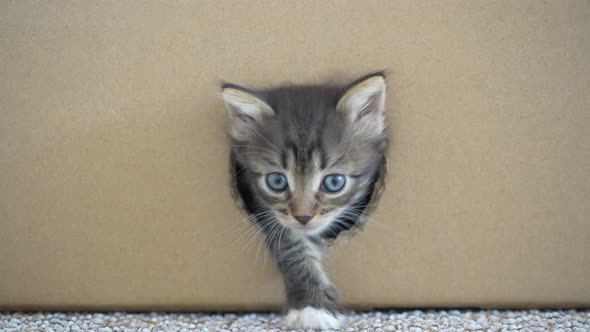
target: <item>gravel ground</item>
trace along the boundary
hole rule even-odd
[[[161,331],[281,331],[281,317],[274,313],[243,314],[227,313],[214,314],[194,313],[116,313],[0,313],[0,332],[15,331],[92,331],[97,332],[136,331],[140,332]],[[453,311],[376,311],[351,314],[347,325],[342,331],[408,331],[412,332],[439,331],[455,332],[466,331],[547,331],[575,332],[590,331],[590,310],[584,311],[567,310],[559,311],[541,311],[537,310],[517,311]]]

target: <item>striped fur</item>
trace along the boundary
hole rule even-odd
[[[343,308],[338,304],[338,293],[321,266],[322,250],[328,240],[336,238],[342,232],[361,226],[369,204],[375,204],[375,187],[383,173],[387,143],[385,112],[385,75],[380,72],[367,75],[348,85],[331,85],[283,86],[269,90],[255,91],[232,84],[223,84],[221,93],[230,117],[231,162],[234,190],[237,199],[265,235],[265,241],[283,275],[287,298],[288,320],[293,324],[308,328],[334,327]],[[322,189],[323,180],[330,174],[344,175],[347,182],[341,191],[332,193]],[[280,192],[269,188],[265,179],[268,174],[277,172],[284,175],[288,183],[288,189]],[[295,219],[300,213],[312,217],[306,224]]]

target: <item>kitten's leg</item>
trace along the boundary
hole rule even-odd
[[[343,322],[342,308],[338,303],[338,295],[336,289],[329,280],[321,265],[321,256],[322,246],[319,239],[308,238],[302,235],[295,234],[290,229],[285,229],[283,234],[279,239],[271,237],[267,242],[283,276],[287,298],[287,310],[286,320],[287,324],[293,327],[317,329],[336,329],[341,327]]]

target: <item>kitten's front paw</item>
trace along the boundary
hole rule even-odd
[[[315,329],[337,329],[341,328],[344,322],[344,316],[340,314],[333,314],[327,310],[309,307],[306,307],[302,309],[290,309],[285,317],[285,321],[288,326],[292,328]]]

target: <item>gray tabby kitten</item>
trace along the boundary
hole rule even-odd
[[[340,232],[360,226],[371,199],[376,197],[376,181],[383,175],[387,142],[384,108],[386,89],[384,73],[379,72],[365,76],[349,85],[284,86],[264,91],[255,91],[232,84],[223,84],[221,95],[230,116],[231,162],[234,189],[237,199],[265,235],[265,242],[283,275],[287,298],[286,322],[290,327],[323,329],[342,327],[344,308],[338,303],[338,293],[321,266],[322,250],[328,241],[337,237]]]

